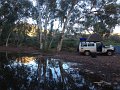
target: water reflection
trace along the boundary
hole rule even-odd
[[[6,60],[5,54],[0,54],[0,90],[99,90],[97,87],[93,85],[93,83],[88,80],[87,80],[80,74],[79,69],[78,67],[82,65],[78,63],[68,62],[63,62],[62,60],[50,58],[46,58],[41,56],[39,58],[37,57],[26,56],[12,55],[8,55],[7,59]],[[104,90],[102,89],[101,89],[100,90]]]
[[[16,58],[16,61],[19,62],[26,64],[28,63],[29,65],[30,62],[34,62],[35,58],[36,57],[32,57],[24,56],[26,57],[22,57]]]

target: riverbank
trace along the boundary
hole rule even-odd
[[[43,55],[45,57],[50,57],[63,60],[63,61],[67,61],[79,63],[83,66],[79,67],[77,68],[79,68],[81,72],[90,74],[95,75],[99,76],[97,77],[108,82],[120,84],[120,55],[118,54],[116,54],[112,56],[99,55],[95,58],[93,58],[90,56],[85,56],[78,54],[80,53],[74,52],[68,52],[64,51],[60,52],[49,52],[43,53],[38,50],[38,49],[31,47],[0,47],[0,52],[4,52],[6,51],[12,53],[10,52],[19,53],[26,53],[31,54],[29,53],[36,54],[39,58],[39,54],[40,56]],[[93,77],[94,79],[94,76]]]
[[[12,53],[30,53],[39,52],[39,50],[37,48],[25,46],[17,47],[10,46],[8,47],[4,46],[0,46],[0,52],[7,52],[5,51]]]

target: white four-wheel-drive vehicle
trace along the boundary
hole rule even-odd
[[[88,56],[89,55],[92,53],[105,53],[110,56],[113,55],[113,54],[115,50],[115,49],[112,45],[108,46],[104,46],[102,42],[92,42],[82,41],[84,42],[80,42],[79,47],[79,52],[82,53],[83,53]]]

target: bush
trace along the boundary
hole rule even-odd
[[[107,45],[120,45],[120,36],[118,35],[111,35],[108,39],[103,42]]]
[[[110,35],[110,40],[114,41],[116,43],[120,43],[120,36],[118,35],[112,35],[111,37]]]
[[[77,42],[79,42],[77,40],[73,39],[67,39],[63,41],[63,43],[62,50],[69,51],[76,51],[78,46]]]

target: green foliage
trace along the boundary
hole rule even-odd
[[[53,12],[55,12],[55,9],[57,5],[56,2],[56,0],[48,0],[50,10]]]
[[[105,6],[105,13],[108,14],[113,14],[117,13],[117,9],[115,4],[111,3],[113,4],[109,4]]]
[[[63,43],[62,50],[69,51],[76,51],[78,46],[77,41],[78,43],[78,40],[72,39],[67,39],[63,41]]]
[[[120,35],[118,35],[114,34],[116,35],[111,35],[108,39],[104,40],[104,43],[107,45],[120,45]]]
[[[61,36],[61,34],[57,32],[55,36],[53,37],[50,33],[48,36],[48,41],[47,41],[49,46],[49,43],[50,45],[52,38],[53,40],[50,48],[56,48],[59,40],[60,40]]]
[[[95,24],[94,27],[94,32],[96,32],[100,34],[101,35],[102,35],[107,32],[107,29],[106,29],[104,24],[101,22],[99,22]]]
[[[38,47],[39,49],[39,41],[38,43],[37,38],[34,38],[28,37],[28,39],[22,43],[26,46],[34,47]]]
[[[0,38],[1,39],[0,41],[5,43],[6,40],[10,32],[12,32],[13,28],[15,25],[15,23],[24,17],[32,16],[32,3],[30,1],[22,0],[1,0],[0,5],[1,5],[0,8],[0,29],[2,29]]]

